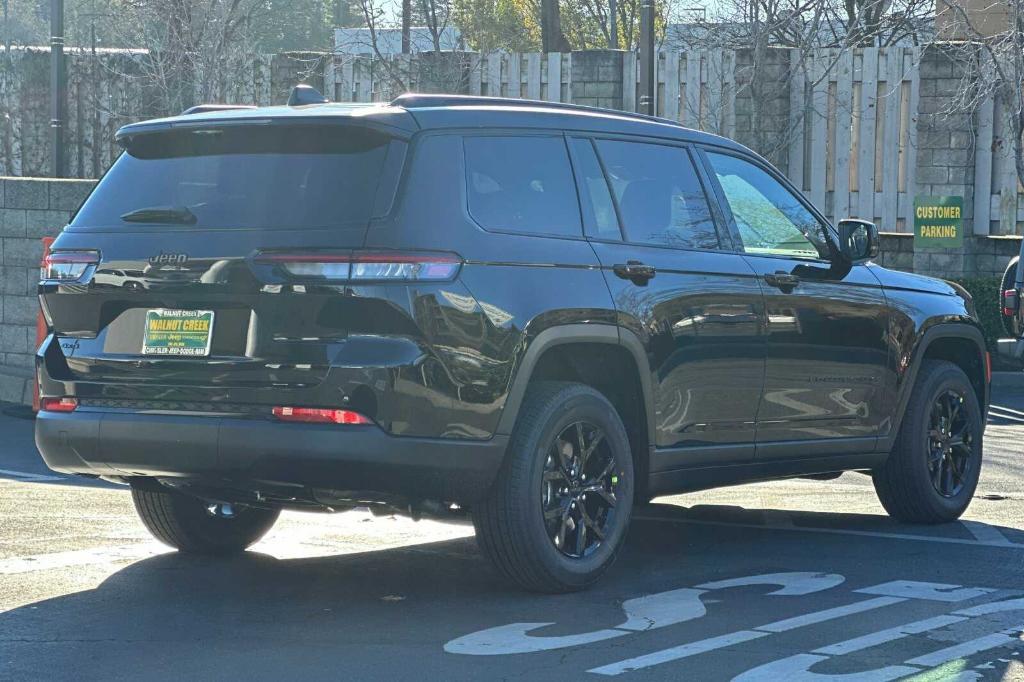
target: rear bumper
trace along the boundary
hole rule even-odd
[[[998,339],[996,349],[998,356],[1009,359],[1020,360],[1024,355],[1024,339],[1010,338]]]
[[[71,413],[41,412],[36,419],[35,442],[47,465],[58,472],[116,477],[186,478],[258,490],[260,483],[316,489],[377,491],[418,498],[470,502],[480,497],[494,481],[504,456],[508,437],[496,436],[486,441],[393,437],[375,426],[346,426],[288,423],[231,417],[141,413],[129,410],[79,409]]]

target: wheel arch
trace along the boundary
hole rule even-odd
[[[589,385],[601,392],[617,407],[630,435],[638,470],[638,482],[645,481],[650,452],[654,442],[654,403],[652,381],[643,344],[633,332],[605,324],[568,324],[545,329],[530,342],[517,365],[496,433],[500,435],[510,435],[518,417],[526,391],[535,378],[572,380]],[[633,387],[622,386],[620,391],[608,390],[616,385],[615,378],[625,371],[636,380]],[[594,362],[599,359],[608,364],[601,364],[601,378],[596,378]],[[627,397],[639,392],[639,403],[631,406]],[[558,376],[550,376],[551,369],[565,366]],[[639,414],[631,416],[628,411],[632,408],[639,408]],[[580,363],[591,371],[581,370]]]
[[[925,359],[937,359],[949,361],[963,369],[974,388],[983,416],[987,413],[989,398],[989,385],[985,342],[981,330],[976,326],[961,322],[939,322],[927,328],[916,344],[905,380],[900,389],[897,416],[893,429],[885,442],[886,447],[891,447],[901,427],[919,371]]]

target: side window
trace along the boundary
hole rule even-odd
[[[627,238],[630,242],[671,246],[681,248],[718,249],[719,241],[706,197],[688,153],[682,148],[654,144],[601,140],[596,143],[616,199]]]
[[[616,240],[622,239],[618,218],[606,178],[594,150],[592,142],[588,139],[572,138],[570,142],[577,165],[576,169],[584,211],[590,213],[595,233],[590,235],[599,239]],[[591,231],[591,226],[587,224],[587,230]]]
[[[567,236],[583,236],[577,194],[564,140],[561,136],[466,136],[464,140],[466,162],[469,212],[482,227],[499,230]]]
[[[745,252],[753,254],[780,255],[803,258],[828,258],[829,250],[824,237],[824,228],[793,193],[760,167],[734,156],[708,152],[707,156],[722,188],[738,228]]]

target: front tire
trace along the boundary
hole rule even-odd
[[[539,382],[527,391],[500,475],[486,498],[474,508],[473,519],[479,545],[501,574],[530,591],[556,593],[580,590],[596,582],[613,563],[623,543],[631,514],[634,486],[634,468],[628,437],[617,411],[603,395],[587,385],[560,382]]]
[[[894,447],[885,464],[873,472],[874,487],[882,505],[891,516],[905,522],[932,524],[952,521],[960,517],[968,507],[978,484],[982,459],[982,415],[975,392],[967,376],[958,366],[946,361],[925,360],[922,364]]]
[[[183,552],[202,554],[224,555],[242,552],[266,534],[277,520],[280,510],[238,506],[232,506],[228,515],[224,506],[212,503],[169,489],[158,491],[132,487],[132,497],[136,511],[149,532],[159,541]]]

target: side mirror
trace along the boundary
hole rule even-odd
[[[879,237],[876,225],[872,222],[858,219],[843,219],[838,224],[841,254],[851,263],[861,262],[877,257],[879,250]]]

